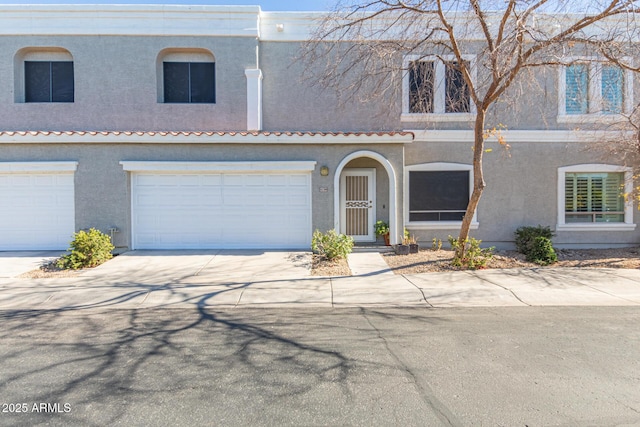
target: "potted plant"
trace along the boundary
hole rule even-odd
[[[390,246],[389,233],[390,232],[388,223],[384,221],[380,220],[379,220],[375,223],[374,228],[376,236],[383,236],[384,240],[386,246]]]
[[[407,238],[403,238],[402,243],[396,245],[395,250],[396,254],[401,255],[408,255],[409,253],[410,248],[409,243],[409,239]]]
[[[408,240],[409,248],[409,253],[418,253],[419,251],[419,246],[415,237],[416,236],[410,236]]]

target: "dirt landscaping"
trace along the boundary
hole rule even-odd
[[[317,276],[350,276],[351,272],[346,259],[337,259],[329,261],[318,255],[314,254],[313,256],[311,274]]]
[[[56,260],[41,266],[37,269],[21,274],[18,278],[60,278],[75,277],[81,274],[84,270],[68,270],[60,269],[56,264]]]
[[[522,268],[574,267],[591,268],[619,268],[636,269],[640,268],[640,247],[630,248],[602,249],[556,249],[559,261],[551,266],[544,267],[526,261],[524,255],[514,251],[496,251],[494,258],[490,260],[486,268],[495,269]],[[451,265],[453,252],[449,250],[441,250],[421,249],[418,254],[398,255],[392,252],[382,253],[384,259],[395,274],[410,274],[462,270]],[[334,276],[351,275],[346,260],[327,262],[314,255],[312,275]]]

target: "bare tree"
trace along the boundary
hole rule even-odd
[[[621,63],[633,53],[638,2],[634,0],[592,0],[585,2],[566,0],[507,0],[503,1],[459,0],[358,0],[350,4],[339,3],[334,13],[329,14],[306,47],[304,57],[316,82],[324,87],[337,89],[344,96],[367,100],[378,98],[397,101],[400,97],[402,77],[408,75],[411,86],[409,104],[410,112],[433,113],[433,91],[428,86],[434,84],[433,70],[419,59],[436,58],[458,82],[446,91],[445,110],[472,114],[474,135],[473,150],[473,188],[459,234],[459,242],[466,241],[473,217],[486,185],[483,170],[483,156],[488,135],[486,123],[487,114],[497,102],[514,94],[509,90],[525,71],[570,63],[570,58],[595,52],[601,59]],[[463,258],[465,245],[460,245],[456,257]],[[402,60],[410,56],[416,60]]]

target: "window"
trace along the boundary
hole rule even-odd
[[[409,221],[462,221],[467,207],[469,196],[469,171],[414,171],[409,173],[409,188],[410,200]]]
[[[25,102],[74,102],[74,74],[72,61],[24,61]]]
[[[435,72],[434,74],[434,61],[415,61],[411,63],[409,71],[409,113],[434,113],[433,101]]]
[[[609,173],[565,173],[565,223],[589,222],[624,222],[624,198],[622,194],[622,185],[624,181],[623,173],[613,172]]]
[[[164,103],[215,103],[215,62],[163,62],[164,88]]]
[[[559,211],[558,229],[576,229],[580,230],[597,229],[618,229],[622,227],[626,229],[633,229],[632,218],[633,213],[631,203],[626,203],[624,194],[631,191],[631,173],[629,169],[617,166],[605,165],[579,165],[568,167],[559,168]]]
[[[582,120],[589,115],[597,115],[600,121],[604,116],[618,114],[630,110],[630,103],[632,99],[632,86],[630,76],[618,66],[594,61],[586,62],[587,61],[570,64],[561,68],[560,102],[559,109],[559,121],[569,121]]]
[[[407,222],[413,226],[423,226],[427,228],[455,229],[459,227],[466,212],[472,185],[472,167],[468,165],[445,163],[432,163],[427,164],[408,166],[406,176],[408,193],[405,198],[406,202]],[[477,222],[474,217],[473,224],[477,229]]]
[[[425,58],[410,56],[405,59],[405,66],[408,71],[404,79],[403,114],[401,118],[405,121],[426,120],[469,120],[473,107],[470,98],[470,89],[457,65],[457,61],[430,57]],[[464,62],[472,73],[472,78],[475,78],[475,61],[469,59]]]

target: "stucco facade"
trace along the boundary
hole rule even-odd
[[[383,102],[341,104],[333,92],[310,85],[303,77],[305,64],[296,58],[314,23],[312,15],[262,12],[258,7],[176,6],[101,6],[0,6],[0,190],[11,187],[11,178],[28,178],[30,174],[54,174],[57,162],[74,162],[72,215],[73,231],[92,227],[111,232],[119,250],[136,249],[135,222],[140,221],[132,176],[153,176],[160,192],[162,178],[181,175],[245,177],[259,173],[264,178],[302,174],[308,179],[306,236],[297,242],[309,243],[312,230],[345,229],[347,204],[362,207],[359,225],[371,230],[376,219],[391,222],[393,243],[400,241],[405,226],[423,242],[456,234],[460,223],[410,220],[409,171],[458,169],[467,170],[472,158],[471,121],[426,121],[404,113],[402,91]],[[558,117],[559,72],[547,70],[526,78],[531,84],[526,97],[513,97],[516,101],[498,106],[487,120],[490,125],[508,124],[509,152],[496,148],[485,156],[486,188],[471,235],[500,247],[512,247],[514,229],[524,225],[548,225],[557,230],[554,243],[559,246],[612,246],[637,244],[639,233],[635,226],[640,218],[634,208],[621,224],[579,227],[561,225],[559,168],[604,163],[596,154],[584,148],[590,129],[600,129],[595,121],[582,125],[582,132],[574,132],[576,125]],[[168,61],[186,63],[215,62],[215,103],[164,103],[163,63]],[[74,102],[26,102],[26,61],[73,61]],[[345,194],[361,191],[343,179],[347,171],[370,171],[367,179],[375,181],[363,200],[345,200]],[[48,248],[35,241],[22,246],[3,238],[0,226],[0,250]],[[286,198],[287,188],[272,197],[273,205],[248,209],[278,211],[277,199]],[[126,162],[143,162],[145,170],[127,169]],[[265,243],[265,247],[287,247],[276,240]],[[232,185],[218,189],[232,199]],[[200,197],[195,189],[182,189],[190,194],[194,201]],[[198,221],[218,221],[201,212]],[[291,171],[302,162],[311,169]],[[0,211],[7,218],[21,211]],[[162,170],[152,170],[154,162],[162,162]],[[160,225],[180,230],[180,223]],[[359,240],[374,241],[370,233]],[[157,210],[171,210],[159,203]],[[28,221],[19,225],[28,229]]]

